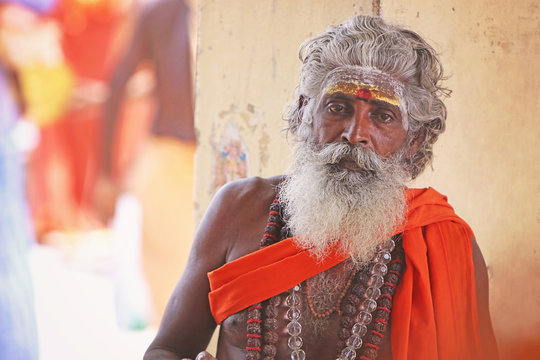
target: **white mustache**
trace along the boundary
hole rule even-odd
[[[360,146],[356,146],[346,143],[331,143],[314,149],[317,163],[323,165],[330,164],[335,165],[339,164],[342,160],[346,160],[354,162],[359,168],[369,172],[379,173],[388,167],[387,161],[373,151],[367,150]]]

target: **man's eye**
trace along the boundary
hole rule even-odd
[[[376,113],[375,116],[376,120],[382,123],[390,123],[394,121],[394,119],[392,115],[385,113]]]
[[[330,104],[328,107],[329,111],[333,113],[344,113],[346,110],[345,106],[338,104]]]

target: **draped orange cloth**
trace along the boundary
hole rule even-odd
[[[406,266],[395,294],[391,318],[391,339],[393,359],[482,359],[478,324],[474,269],[472,258],[472,231],[464,221],[457,216],[445,197],[432,188],[407,190],[408,211],[406,224],[395,233],[403,232],[403,246],[405,253]],[[208,274],[211,289],[209,300],[212,313],[217,323],[251,305],[286,291],[301,282],[345,260],[347,256],[340,254],[335,243],[325,259],[318,261],[306,250],[297,248],[294,239],[290,238],[230,262]]]

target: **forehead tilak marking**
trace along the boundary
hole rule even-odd
[[[402,83],[394,78],[390,75],[373,67],[355,66],[351,66],[350,65],[336,68],[329,72],[325,77],[323,84],[326,84],[325,89],[339,82],[346,82],[358,84],[363,84],[375,88],[388,94],[394,94],[401,99],[403,99],[404,91],[404,87]]]
[[[407,102],[404,84],[386,73],[376,68],[366,66],[346,65],[334,69],[327,73],[323,81],[322,95],[329,92],[334,87],[347,83],[352,84],[353,87],[364,85],[366,90],[373,90],[371,95],[375,95],[374,90],[380,92],[376,94],[381,96],[380,100],[388,102],[399,107],[401,112],[403,125],[404,129],[408,129]],[[363,90],[360,87],[356,90]],[[346,85],[347,87],[352,85]]]
[[[396,94],[385,91],[376,86],[374,86],[357,81],[353,81],[347,82],[341,81],[327,87],[326,94],[342,93],[348,95],[363,98],[368,100],[373,99],[386,102],[395,106],[400,107],[402,103],[400,97]]]

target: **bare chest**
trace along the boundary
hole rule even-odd
[[[218,360],[246,358],[246,349],[252,349],[249,345],[255,343],[249,339],[258,331],[253,329],[259,328],[261,337],[261,352],[269,351],[263,347],[271,345],[275,359],[336,359],[346,346],[360,308],[359,297],[365,290],[365,284],[369,275],[356,270],[348,263],[343,263],[303,282],[297,288],[273,297],[262,304],[259,327],[250,326],[250,313],[246,310],[231,316],[222,323],[218,351]],[[379,359],[391,358],[388,326],[385,326],[382,333],[378,331],[377,350]],[[295,358],[290,356],[295,350],[301,350]],[[363,342],[368,340],[364,332],[361,337]],[[368,330],[373,331],[375,324]]]

